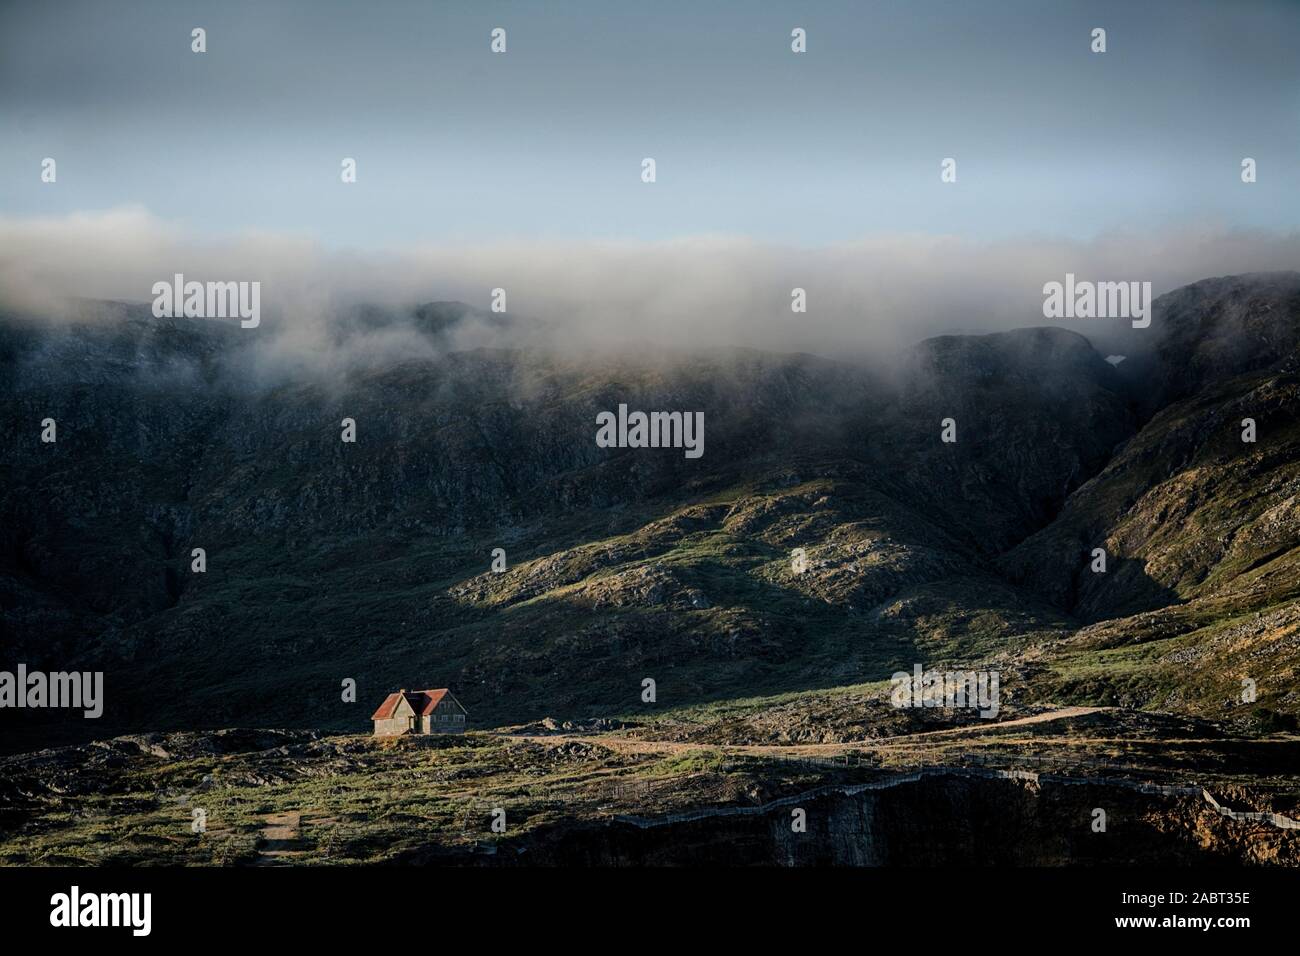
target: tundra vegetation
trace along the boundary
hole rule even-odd
[[[104,714],[93,722],[43,710],[13,714],[0,776],[0,835],[6,860],[257,862],[283,841],[282,859],[374,860],[491,844],[554,848],[558,829],[702,807],[749,806],[922,763],[1200,783],[1226,805],[1295,815],[1300,635],[1300,274],[1280,273],[1205,280],[1156,299],[1149,328],[1128,329],[1119,365],[1080,334],[1049,328],[928,339],[878,365],[744,350],[615,357],[503,348],[445,349],[449,331],[470,320],[510,337],[509,321],[450,304],[354,315],[338,326],[339,339],[397,324],[426,338],[430,352],[321,379],[260,367],[253,333],[205,320],[155,319],[146,307],[100,306],[94,320],[53,324],[13,315],[0,324],[0,538],[0,602],[6,658],[35,671],[103,671]],[[355,736],[385,692],[420,681],[453,687],[478,732],[454,741],[382,745]],[[707,451],[694,460],[673,449],[599,447],[595,415],[619,407],[702,411],[710,425]],[[1220,818],[1195,801],[1170,809],[1150,794],[1144,812],[1238,860],[1288,859],[1295,833]],[[968,709],[890,707],[889,676],[916,668],[998,673],[1001,705],[993,722]],[[507,807],[507,833],[492,835],[485,822],[496,805]],[[206,833],[187,829],[195,801],[208,801]],[[43,420],[57,421],[57,442],[40,442]],[[341,420],[354,420],[356,442],[339,441]],[[342,681],[356,681],[355,703],[340,699]]]

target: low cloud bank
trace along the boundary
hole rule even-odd
[[[303,237],[252,233],[224,240],[204,239],[135,207],[49,219],[0,218],[0,307],[55,321],[69,316],[71,297],[149,303],[152,285],[179,273],[198,281],[260,281],[264,323],[257,348],[266,359],[332,368],[358,361],[371,364],[431,351],[428,338],[399,324],[369,329],[344,322],[361,303],[400,309],[422,302],[456,300],[487,311],[495,288],[506,289],[508,314],[536,320],[499,329],[486,322],[465,322],[452,345],[543,346],[565,350],[691,349],[734,346],[867,358],[943,331],[978,332],[1060,323],[1089,335],[1097,326],[1044,320],[1042,285],[1070,274],[1094,280],[1151,280],[1156,295],[1204,277],[1300,267],[1300,235],[1235,230],[1212,225],[1159,232],[1110,234],[1085,242],[1042,237],[996,242],[917,235],[868,236],[854,242],[816,247],[784,247],[729,237],[698,237],[665,242],[597,241],[504,242],[488,245],[410,247],[379,254],[331,250]],[[806,291],[807,313],[791,312],[791,293],[796,287]]]

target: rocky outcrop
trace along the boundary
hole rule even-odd
[[[1154,787],[1123,781],[1070,779],[1035,775],[938,769],[868,784],[825,788],[758,807],[693,810],[662,819],[627,818],[596,825],[550,828],[521,839],[473,849],[412,851],[394,862],[501,865],[657,866],[668,865],[757,866],[886,866],[951,867],[1096,865],[1107,866],[1295,864],[1300,861],[1300,829],[1279,826],[1268,816],[1290,823],[1283,815],[1229,813],[1197,787]],[[1104,830],[1096,828],[1097,809],[1104,811]],[[796,814],[805,828],[795,828]]]

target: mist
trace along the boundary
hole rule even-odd
[[[0,308],[47,323],[94,319],[82,299],[149,304],[152,284],[180,273],[195,281],[260,281],[264,324],[245,332],[262,367],[329,370],[433,356],[442,348],[543,348],[570,354],[592,350],[632,353],[741,347],[869,360],[938,333],[976,333],[1057,324],[1094,338],[1110,320],[1049,321],[1043,318],[1043,285],[1068,273],[1097,281],[1150,280],[1156,295],[1209,276],[1296,268],[1300,261],[1300,235],[1220,226],[1103,234],[1086,241],[1040,236],[994,241],[914,234],[868,235],[855,241],[817,246],[786,246],[721,235],[662,241],[509,241],[470,245],[418,245],[377,252],[332,248],[295,234],[249,232],[222,239],[198,238],[179,223],[162,220],[139,206],[50,218],[0,218]],[[400,320],[362,328],[350,322],[361,305],[393,310],[397,316],[419,303],[456,300],[480,311],[459,324],[441,346]],[[505,289],[508,322],[485,321],[496,288]],[[806,291],[807,313],[792,313],[790,296],[796,287]]]

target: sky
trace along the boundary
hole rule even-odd
[[[1294,231],[1300,214],[1300,2],[1172,0],[1106,3],[899,0],[803,3],[421,2],[8,2],[0,12],[0,214],[21,221],[136,207],[200,239],[264,233],[301,237],[330,250],[527,241],[664,241],[712,235],[809,248],[893,233],[984,240],[1037,235],[1085,241],[1111,232],[1172,230],[1188,225]],[[1239,162],[1248,155],[1258,162],[1258,183],[1242,185]],[[40,162],[47,155],[58,162],[57,184],[40,182]],[[191,53],[190,30],[206,28],[208,53]],[[791,53],[790,30],[806,28],[808,53]],[[507,29],[507,53],[488,49],[493,27]],[[1092,28],[1107,29],[1107,53],[1090,52]],[[957,159],[957,183],[940,182],[940,161]],[[342,158],[357,160],[357,183],[340,182]],[[656,159],[657,182],[640,181],[644,157]]]
[[[1044,325],[1043,283],[1065,279],[1151,281],[1156,295],[1206,277],[1300,266],[1300,0],[1090,0],[818,0],[814,2],[490,2],[287,0],[0,0],[0,309],[56,318],[82,309],[68,297],[149,302],[157,280],[258,281],[267,321],[297,354],[330,349],[333,319],[358,302],[398,305],[449,299],[488,309],[494,287],[507,289],[510,313],[538,319],[565,345],[748,346],[825,354],[881,353],[932,334]],[[1256,160],[1257,182],[1241,182],[1242,158]],[[207,53],[191,51],[193,28],[206,29]],[[807,313],[791,312],[793,288],[805,289]],[[57,182],[41,182],[44,158],[57,161]],[[806,30],[807,53],[791,51],[794,28]],[[491,52],[491,32],[506,30],[506,53]],[[341,181],[343,159],[356,160],[357,182]],[[1106,30],[1106,53],[1092,52],[1094,28]],[[656,182],[641,181],[644,158],[656,160]],[[956,160],[956,182],[941,181],[944,159]]]

